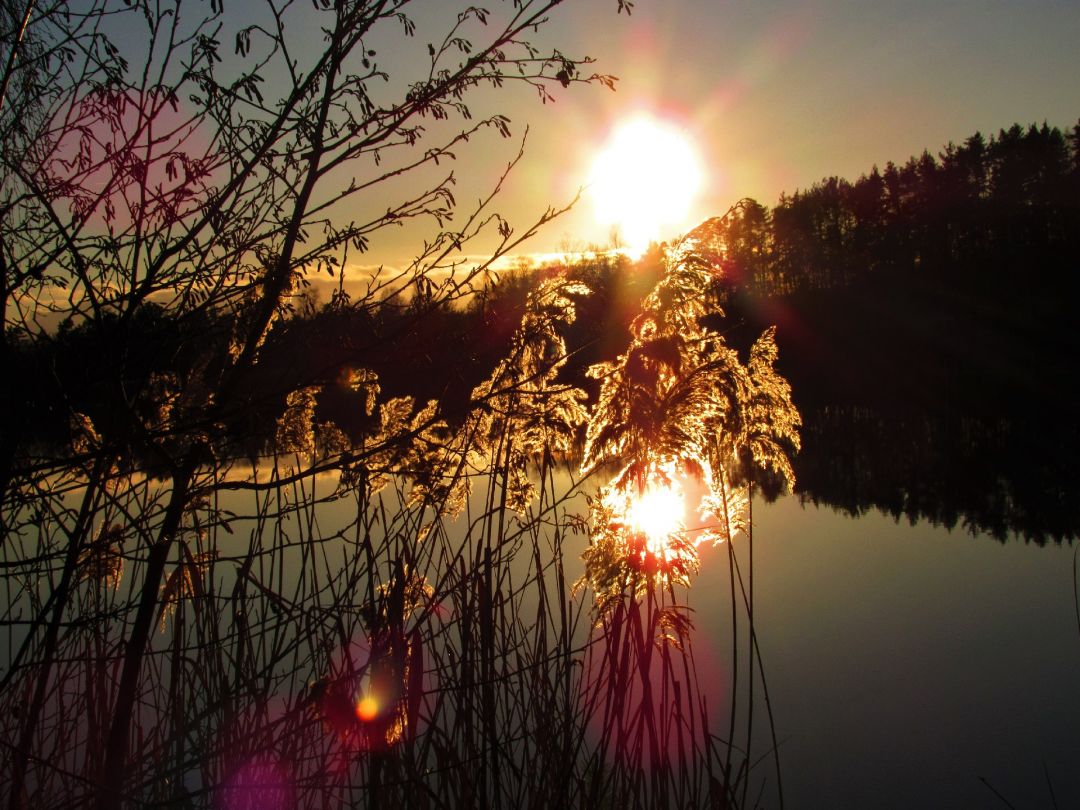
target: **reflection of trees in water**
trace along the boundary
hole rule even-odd
[[[1074,459],[1080,446],[1080,428],[1064,415],[1050,412],[997,418],[938,414],[893,415],[866,408],[831,406],[805,412],[803,449],[796,461],[799,495],[804,501],[828,505],[856,516],[874,508],[893,516],[986,533],[1002,541],[1015,536],[1038,544],[1071,540],[1078,535],[1080,508],[1080,479]]]

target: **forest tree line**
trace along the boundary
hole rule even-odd
[[[959,146],[949,143],[936,157],[927,151],[900,166],[890,163],[851,182],[834,177],[782,199],[771,210],[746,200],[729,220],[723,274],[728,322],[745,322],[750,333],[763,324],[778,324],[782,363],[802,408],[844,404],[896,411],[914,410],[993,415],[1069,411],[1078,405],[1071,370],[1080,343],[1073,329],[1073,303],[1080,289],[1080,124],[1067,133],[1056,127],[1016,124],[987,139],[977,132]]]
[[[759,296],[787,295],[799,290],[835,287],[876,272],[917,271],[955,274],[1033,270],[1025,282],[1032,283],[1076,260],[1080,237],[1080,122],[1067,132],[1046,124],[1014,125],[987,139],[978,131],[958,146],[950,142],[936,157],[927,150],[900,166],[890,161],[882,172],[877,166],[853,182],[833,176],[791,195],[784,194],[771,210],[750,199],[729,222],[727,234],[729,284],[749,287]]]

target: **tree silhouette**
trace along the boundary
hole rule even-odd
[[[731,256],[727,269],[730,280],[763,295],[785,295],[797,290],[834,288],[863,280],[876,273],[920,273],[925,278],[958,279],[961,274],[977,272],[998,282],[1025,266],[1040,266],[1054,274],[1077,254],[1076,228],[1080,215],[1076,199],[1076,135],[1045,124],[1009,127],[987,141],[977,132],[958,147],[950,142],[936,158],[928,150],[900,165],[891,162],[853,181],[829,177],[807,189],[784,194],[764,218],[769,223],[749,240],[742,217],[729,218],[724,238]]]

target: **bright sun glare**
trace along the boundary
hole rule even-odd
[[[597,220],[600,224],[616,226],[627,249],[634,256],[640,255],[657,238],[665,225],[683,226],[694,199],[702,184],[703,170],[693,145],[674,125],[649,117],[638,117],[618,126],[593,162],[589,185]]]
[[[643,493],[631,502],[627,515],[630,525],[645,534],[648,551],[662,555],[667,547],[667,540],[671,534],[682,529],[685,506],[682,492],[673,484],[664,485],[650,484]]]

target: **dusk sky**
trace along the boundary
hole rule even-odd
[[[591,166],[610,132],[624,120],[644,113],[672,123],[695,145],[704,168],[701,191],[682,228],[723,211],[746,195],[772,206],[783,191],[790,193],[831,175],[854,179],[871,168],[963,140],[977,130],[988,136],[1015,122],[1073,126],[1080,114],[1080,4],[1063,0],[912,0],[871,3],[848,0],[771,0],[767,2],[728,2],[724,0],[638,0],[630,17],[615,14],[615,0],[567,3],[536,39],[544,48],[558,47],[569,55],[595,57],[597,71],[619,76],[618,91],[575,85],[559,94],[555,104],[542,105],[529,87],[517,87],[498,96],[495,108],[512,118],[515,138],[530,126],[527,151],[498,207],[518,227],[550,205],[564,204],[589,177]],[[529,243],[534,253],[609,241],[610,225],[597,223],[589,197]],[[491,136],[459,160],[461,202],[477,198],[494,172],[512,157],[517,145]],[[404,260],[409,244],[394,237],[374,249],[371,259],[393,263]],[[417,41],[425,41],[424,19],[418,19]],[[661,236],[672,235],[681,228],[671,224]]]

